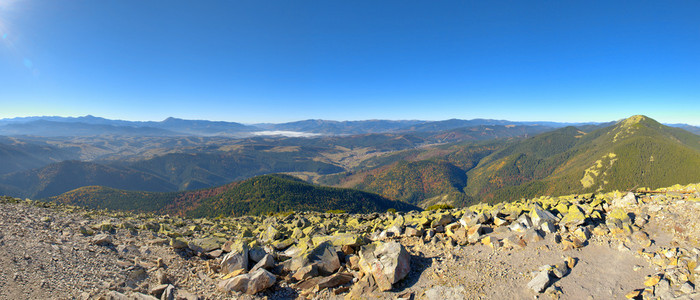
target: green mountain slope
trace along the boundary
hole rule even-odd
[[[196,208],[188,213],[189,216],[196,217],[226,215],[260,214],[271,212],[282,212],[291,210],[300,211],[306,210],[323,211],[340,209],[350,213],[371,212],[380,212],[392,208],[405,211],[419,208],[402,202],[393,201],[376,194],[351,189],[324,187],[310,184],[291,176],[275,174],[255,177],[244,181],[219,195],[202,200],[201,204]]]
[[[684,184],[700,180],[700,137],[680,129],[666,126],[644,116],[633,116],[608,127],[602,128],[587,134],[572,127],[564,128],[528,139],[496,152],[483,160],[479,165],[468,173],[469,179],[465,190],[468,195],[492,202],[532,197],[540,194],[559,195],[566,193],[582,193],[629,189],[636,186],[653,188],[677,183]]]
[[[390,200],[378,195],[356,190],[324,187],[310,184],[291,176],[275,174],[260,176],[214,188],[179,192],[151,192],[122,190],[98,186],[89,186],[76,189],[58,196],[48,198],[49,201],[101,209],[127,210],[185,215],[196,217],[208,217],[256,214],[290,211],[325,211],[339,209],[352,213],[383,212],[390,208],[406,211],[419,208],[408,204]]]

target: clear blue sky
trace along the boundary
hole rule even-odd
[[[404,119],[491,118],[517,120],[608,121],[642,113],[663,122],[681,122],[700,125],[700,1],[259,1],[76,1],[0,0],[0,118],[40,115],[78,116],[87,114],[129,120],[161,120],[169,116],[191,119],[204,119],[246,122],[279,122],[312,118],[343,120],[378,119]]]

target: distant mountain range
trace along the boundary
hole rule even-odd
[[[246,125],[234,122],[177,119],[172,117],[161,121],[135,121],[113,120],[88,115],[81,117],[28,117],[5,119],[0,119],[0,135],[13,136],[25,135],[50,137],[71,136],[88,136],[111,135],[134,136],[223,136],[239,138],[260,135],[283,135],[287,132],[329,135],[350,135],[376,133],[436,132],[476,126],[498,125],[539,126],[550,128],[559,128],[569,126],[597,126],[601,124],[592,122],[587,123],[537,122],[527,122],[486,119],[476,119],[468,120],[454,119],[438,121],[406,120],[371,120],[353,121],[307,120],[277,124],[265,123]],[[700,127],[683,124],[673,124],[674,127],[679,127],[699,135]]]

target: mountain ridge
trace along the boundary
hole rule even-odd
[[[280,123],[269,123],[245,124],[227,121],[193,120],[169,117],[161,121],[137,121],[115,120],[88,115],[79,117],[38,116],[0,119],[0,134],[11,135],[23,135],[27,134],[56,136],[64,131],[53,132],[27,128],[38,122],[68,123],[73,124],[74,130],[88,131],[87,135],[102,134],[153,135],[183,135],[244,137],[256,134],[263,134],[267,131],[287,131],[331,135],[363,134],[370,133],[405,132],[423,132],[448,130],[466,127],[486,125],[516,125],[539,126],[558,128],[569,126],[597,126],[605,123],[595,122],[514,121],[491,119],[452,119],[435,121],[419,120],[386,120],[380,119],[345,121],[341,121],[318,119],[311,119]],[[686,124],[672,124],[673,126],[683,128],[696,134],[700,134],[700,127]],[[76,127],[81,123],[85,128]],[[56,125],[66,127],[65,123]],[[110,128],[101,126],[115,126]],[[134,132],[127,132],[130,128]],[[104,132],[100,133],[101,127]]]
[[[63,204],[78,205],[98,209],[114,209],[164,213],[197,217],[238,216],[251,214],[255,215],[293,211],[315,211],[342,210],[350,213],[367,212],[383,212],[391,208],[402,211],[406,211],[419,208],[406,203],[390,200],[382,196],[357,190],[325,187],[310,184],[295,177],[279,174],[259,176],[213,188],[180,192],[161,192],[129,191],[100,186],[89,186],[78,188],[57,196],[47,198],[44,200]]]

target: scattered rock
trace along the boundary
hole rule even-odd
[[[527,285],[528,288],[531,289],[537,293],[540,293],[544,291],[549,286],[550,282],[550,276],[549,271],[539,271]]]
[[[387,291],[391,289],[393,284],[404,278],[410,270],[410,256],[403,246],[397,242],[393,241],[391,242],[381,243],[381,242],[368,245],[362,248],[359,253],[360,259],[359,263],[361,270],[367,274],[371,274],[379,287],[380,290]]]
[[[103,246],[107,246],[112,244],[112,237],[108,234],[103,234],[105,233],[101,234],[98,234],[92,237],[90,241],[93,244]]]
[[[315,264],[311,264],[300,268],[294,273],[293,278],[297,280],[297,281],[301,281],[314,277],[318,275],[318,270]]]
[[[254,272],[259,269],[269,269],[275,266],[275,262],[273,257],[269,254],[268,254],[264,256],[264,258],[259,261],[256,265],[251,268],[250,273]]]
[[[221,269],[223,273],[229,273],[239,269],[247,270],[248,266],[248,245],[240,242],[233,245],[231,245],[230,252],[224,256],[220,264]]]
[[[258,269],[257,271],[247,274],[239,275],[233,278],[223,280],[217,285],[217,289],[222,292],[235,291],[253,295],[272,286],[276,281],[276,277],[271,273],[264,269]]]

